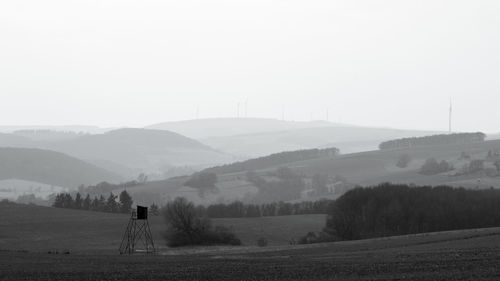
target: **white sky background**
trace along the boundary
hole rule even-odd
[[[244,103],[248,98],[248,117],[280,118],[284,107],[286,120],[325,119],[327,107],[331,121],[364,125],[402,128],[447,130],[449,98],[454,100],[454,130],[500,132],[500,1],[462,1],[454,0],[400,1],[347,0],[343,1],[253,0],[156,1],[148,0],[43,0],[0,0],[0,125],[49,125],[80,124],[106,126],[142,126],[159,122],[194,118],[199,105],[201,118],[235,116],[237,102]]]

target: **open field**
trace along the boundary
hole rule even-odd
[[[160,251],[158,255],[150,256],[139,255],[121,256],[117,254],[117,248],[128,217],[124,215],[60,209],[4,203],[0,203],[0,269],[0,280],[392,280],[489,280],[500,279],[500,228],[478,229],[441,232],[353,241],[308,245],[288,245],[288,236],[296,237],[310,230],[321,230],[325,216],[294,216],[247,219],[226,219],[214,220],[214,224],[221,224],[232,227],[245,244],[244,246],[198,247],[171,249],[164,247],[161,238],[162,222],[160,217],[151,218],[151,225]],[[257,247],[254,240],[262,234],[270,240],[269,247]],[[49,254],[49,250],[58,250],[60,254]],[[65,250],[69,250],[70,254],[61,254]]]
[[[148,256],[139,255],[131,256],[84,254],[58,255],[39,253],[8,251],[0,251],[0,280],[7,280],[496,280],[500,279],[500,228],[458,231],[365,240],[301,246],[284,246],[261,248],[241,248],[235,251],[218,249],[210,252]]]
[[[0,203],[0,230],[0,250],[25,250],[39,252],[46,252],[50,250],[69,250],[73,253],[93,252],[106,253],[116,253],[129,218],[128,215],[93,212],[7,203]],[[223,225],[232,229],[242,241],[244,245],[255,245],[257,238],[262,236],[267,238],[270,245],[287,245],[290,239],[300,237],[310,231],[319,231],[324,227],[325,215],[301,215],[297,216],[269,217],[242,219],[212,219],[213,225]],[[165,227],[161,217],[151,217],[150,224],[157,247],[166,251],[162,235]]]

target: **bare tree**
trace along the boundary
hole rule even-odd
[[[173,201],[168,203],[163,209],[163,214],[167,229],[165,237],[169,246],[197,245],[198,244],[227,244],[238,245],[242,243],[234,234],[225,229],[219,228],[212,230],[210,220],[207,218],[203,218],[197,217],[195,205],[184,198],[177,198]]]

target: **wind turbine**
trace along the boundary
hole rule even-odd
[[[248,114],[248,96],[245,100],[244,105],[244,117],[246,118],[248,117],[247,112]]]
[[[452,132],[452,101],[450,97],[449,110],[449,134],[453,133]]]

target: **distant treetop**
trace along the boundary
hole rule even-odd
[[[475,133],[466,133],[444,134],[420,137],[404,138],[383,142],[379,145],[379,149],[383,150],[385,149],[404,148],[408,148],[418,146],[443,145],[446,144],[455,144],[464,143],[481,142],[485,140],[486,136],[483,132],[477,132]]]

